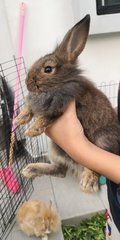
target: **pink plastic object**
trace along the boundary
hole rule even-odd
[[[17,179],[13,173],[11,169],[12,168],[6,167],[8,168],[2,168],[4,169],[0,170],[0,176],[2,180],[7,187],[11,192],[15,193],[19,192],[20,189],[19,184]]]
[[[25,12],[25,3],[22,2],[21,4],[20,15],[19,31],[19,39],[18,46],[17,61],[17,74],[16,78],[15,91],[14,106],[13,122],[12,123],[12,132],[14,135],[15,125],[15,121],[16,113],[18,106],[18,100],[19,92],[20,76],[21,61],[22,53],[23,37],[24,30],[24,26]]]
[[[20,72],[21,62],[22,52],[23,38],[24,26],[25,10],[25,3],[22,2],[21,5],[20,12],[20,16],[19,33],[19,40],[18,45],[17,62],[17,71],[15,87],[14,105],[13,116],[12,123],[12,127],[11,140],[10,147],[9,164],[9,168],[12,164],[13,158],[13,148],[15,140],[15,131],[14,133],[16,125],[15,122],[16,114],[18,106],[19,89],[20,79]]]
[[[20,189],[19,183],[16,177],[13,173],[11,167],[12,161],[13,149],[15,138],[14,139],[15,121],[16,113],[18,105],[19,87],[20,69],[21,65],[22,49],[23,37],[24,27],[25,9],[25,3],[22,2],[21,5],[20,14],[20,18],[19,35],[18,51],[17,56],[17,72],[15,88],[14,108],[14,110],[12,124],[12,130],[11,139],[10,150],[9,163],[9,167],[4,168],[0,170],[0,176],[2,180],[9,190],[14,193],[17,193]]]

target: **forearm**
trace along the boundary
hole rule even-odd
[[[76,116],[75,102],[71,102],[63,116],[58,119],[48,130],[47,128],[46,134],[57,144],[74,160],[84,166],[100,174],[105,176],[114,182],[119,183],[120,183],[120,156],[110,153],[101,149],[93,144],[85,137],[82,126]]]
[[[77,162],[90,169],[100,174],[105,176],[109,179],[116,183],[120,183],[120,157],[114,154],[108,152],[102,149],[101,149],[88,141],[88,140],[84,135],[81,139],[81,134],[79,138],[79,136],[71,142],[69,140],[69,143],[64,145],[64,141],[63,140],[63,145],[61,146],[67,153],[70,156]],[[64,147],[65,145],[65,149]]]

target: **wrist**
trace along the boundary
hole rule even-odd
[[[69,138],[67,142],[64,142],[64,139],[62,145],[59,147],[63,148],[64,151],[74,160],[80,163],[80,159],[84,159],[84,158],[86,154],[86,150],[87,152],[90,147],[90,143],[89,141],[84,134],[83,130],[82,128],[80,132],[74,133],[74,135],[71,135],[73,136]]]

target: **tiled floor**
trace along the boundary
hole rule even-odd
[[[106,185],[102,186],[101,191],[98,193],[90,194],[84,193],[79,191],[79,186],[75,179],[71,178],[69,175],[65,178],[54,178],[43,176],[45,177],[36,178],[34,181],[34,191],[31,197],[31,199],[38,199],[46,201],[48,201],[51,199],[53,203],[57,208],[60,214],[63,223],[76,223],[86,216],[88,216],[97,212],[104,211],[108,205],[107,201],[106,192]],[[15,224],[11,232],[7,238],[7,240],[29,240],[30,238],[26,236],[20,231],[19,230],[18,226]],[[60,229],[59,233],[51,235],[48,240],[63,240],[63,237],[62,232]],[[31,239],[36,240],[36,237]]]

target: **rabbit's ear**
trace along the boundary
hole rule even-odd
[[[64,54],[64,58],[68,61],[74,61],[82,51],[83,50],[86,43],[87,37],[88,37],[90,21],[90,15],[87,15],[71,29],[68,32],[65,36],[62,42],[59,47],[59,51]]]

